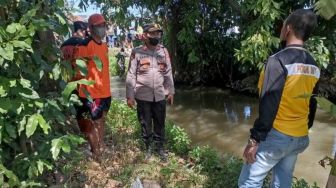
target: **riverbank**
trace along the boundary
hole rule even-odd
[[[222,154],[207,146],[200,147],[191,145],[191,140],[184,130],[172,122],[167,122],[166,129],[167,142],[166,147],[169,152],[169,158],[166,163],[162,163],[156,155],[149,161],[145,161],[142,151],[143,146],[140,137],[140,127],[138,124],[135,111],[128,108],[124,102],[115,99],[112,103],[108,116],[106,134],[105,140],[108,147],[108,152],[104,154],[100,163],[95,162],[87,155],[74,166],[73,170],[69,172],[66,181],[66,185],[71,187],[75,186],[80,187],[130,187],[138,177],[143,184],[149,184],[164,187],[237,187],[237,182],[243,161],[240,159],[230,154]],[[294,180],[293,188],[310,187],[304,180]]]

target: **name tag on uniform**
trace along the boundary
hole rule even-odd
[[[145,71],[149,69],[150,65],[150,59],[146,57],[145,58],[141,58],[139,64],[139,70],[141,71]]]

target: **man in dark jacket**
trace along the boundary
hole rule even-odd
[[[320,70],[312,57],[303,45],[310,35],[317,23],[317,19],[314,13],[309,10],[300,9],[295,11],[284,21],[280,37],[281,40],[286,42],[286,47],[277,53],[269,57],[260,76],[259,85],[260,100],[259,101],[259,116],[256,120],[252,129],[249,141],[244,151],[244,157],[246,161],[242,169],[238,183],[240,188],[257,188],[262,187],[263,181],[269,171],[272,169],[272,182],[271,187],[282,187],[287,188],[291,187],[292,176],[298,154],[304,151],[309,146],[308,129],[312,126],[316,110],[316,101],[314,97],[308,98],[299,96],[316,94],[320,74]]]

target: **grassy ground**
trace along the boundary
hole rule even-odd
[[[169,151],[169,159],[167,163],[160,162],[159,157],[154,155],[151,160],[145,162],[142,150],[143,146],[140,140],[140,128],[137,121],[135,112],[127,107],[122,101],[113,101],[111,107],[108,117],[107,124],[106,136],[105,140],[110,151],[104,155],[100,164],[88,159],[88,156],[77,165],[73,174],[72,179],[68,181],[68,185],[75,186],[81,186],[120,187],[129,187],[137,177],[148,182],[154,181],[157,183],[166,187],[201,187],[206,180],[206,176],[199,173],[195,168],[195,164],[187,158],[178,156]]]

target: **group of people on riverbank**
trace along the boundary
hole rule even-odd
[[[145,44],[133,49],[131,54],[127,77],[127,104],[132,108],[136,105],[139,121],[142,127],[142,135],[146,148],[146,160],[151,157],[153,145],[163,161],[166,161],[166,154],[163,147],[164,146],[166,103],[172,104],[175,91],[171,64],[169,54],[167,50],[160,42],[162,35],[162,30],[158,24],[147,24],[143,26],[142,40]],[[83,132],[87,139],[94,155],[98,156],[105,150],[105,146],[103,138],[105,118],[111,102],[108,49],[107,45],[103,41],[106,34],[106,22],[103,16],[99,14],[92,14],[88,20],[88,27],[90,32],[90,36],[84,38],[85,25],[80,22],[74,22],[74,36],[65,41],[61,47],[63,54],[63,58],[72,62],[75,74],[72,80],[78,80],[83,78],[95,81],[94,85],[80,85],[77,89],[77,93],[83,105],[76,107],[77,111],[77,120],[79,128]],[[75,62],[76,59],[85,59],[88,71],[87,75],[82,75]],[[95,62],[95,57],[98,57],[102,63],[102,67],[100,71]],[[88,94],[93,99],[89,101]],[[89,114],[89,118],[84,114]]]
[[[297,155],[305,150],[309,145],[308,129],[312,126],[316,109],[316,101],[313,97],[300,97],[301,94],[312,95],[317,93],[320,70],[312,57],[303,45],[317,24],[316,14],[309,10],[299,9],[290,14],[284,22],[281,31],[280,39],[284,48],[268,58],[261,73],[258,86],[260,95],[259,106],[259,116],[254,123],[248,143],[244,151],[244,157],[246,162],[242,168],[238,184],[242,188],[249,187],[253,188],[262,186],[263,181],[269,171],[272,170],[272,187],[291,187],[292,177],[296,161]],[[164,149],[165,133],[166,103],[173,105],[175,91],[172,70],[172,65],[167,49],[161,44],[162,30],[158,24],[152,23],[143,26],[142,45],[133,49],[130,58],[126,81],[126,92],[127,104],[131,109],[136,107],[138,117],[142,130],[142,139],[145,145],[145,159],[147,160],[151,157],[153,147],[163,161],[167,161],[167,155]],[[77,119],[78,125],[86,137],[93,153],[97,156],[104,152],[105,146],[103,138],[105,118],[111,102],[108,49],[106,43],[102,42],[106,34],[106,22],[103,16],[99,14],[92,14],[87,21],[90,34],[87,38],[82,32],[87,30],[81,25],[75,28],[74,36],[64,43],[61,47],[64,59],[71,61],[75,71],[74,80],[85,78],[96,82],[92,85],[78,85],[77,93],[83,105],[77,107]],[[81,74],[75,63],[75,59],[85,59],[89,72],[85,75]],[[102,64],[101,68],[94,62],[98,57]],[[89,114],[88,118],[83,114]]]

